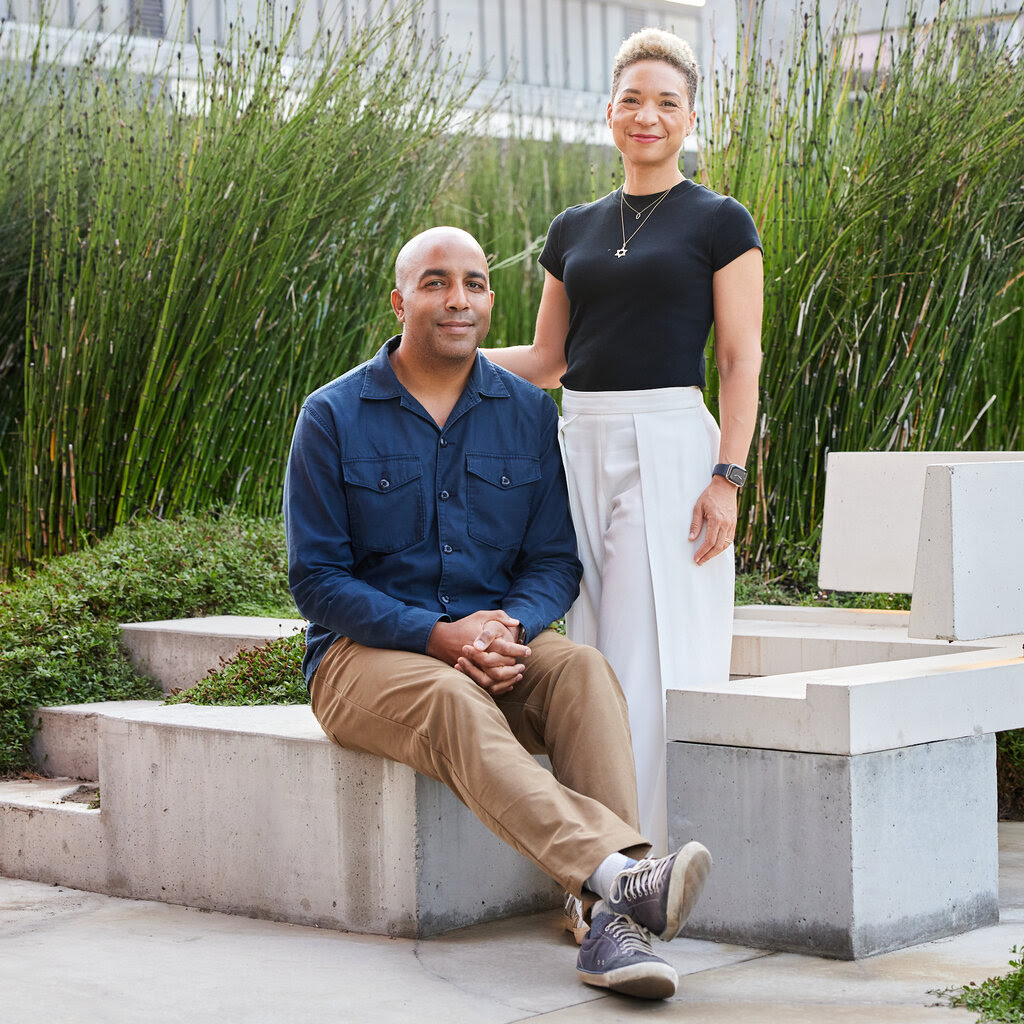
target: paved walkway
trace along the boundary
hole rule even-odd
[[[553,912],[484,925],[423,941],[362,936],[247,919],[0,878],[0,1024],[205,1024],[314,1024],[344,1022],[364,1024],[502,1024],[523,1020],[559,1024],[644,1020],[712,1024],[905,1024],[974,1022],[974,1014],[949,1008],[937,991],[1007,972],[1011,946],[1024,943],[1024,822],[1000,825],[1000,925],[853,963],[684,939],[657,948],[680,972],[679,992],[671,1002],[650,1003],[604,994],[577,983],[574,972],[575,951]]]

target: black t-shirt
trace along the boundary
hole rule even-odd
[[[564,284],[570,303],[570,323],[565,345],[567,367],[561,383],[576,391],[639,390],[668,387],[706,386],[704,351],[713,321],[712,274],[751,248],[762,248],[758,233],[750,215],[740,203],[686,179],[673,188],[630,240],[630,236],[640,223],[628,206],[623,208],[628,253],[616,259],[623,233],[618,190],[592,203],[570,207],[553,219],[540,260],[541,265]],[[626,200],[642,213],[658,197],[626,194]]]

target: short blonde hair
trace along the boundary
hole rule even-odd
[[[651,60],[661,61],[678,70],[686,81],[689,103],[692,111],[695,107],[697,90],[700,74],[695,56],[689,44],[675,34],[653,27],[646,27],[627,37],[621,45],[613,61],[611,89],[611,97],[614,102],[621,77],[626,68],[637,62]]]

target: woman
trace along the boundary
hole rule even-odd
[[[667,849],[665,762],[665,690],[718,683],[728,678],[732,630],[734,567],[731,547],[737,522],[737,496],[755,424],[761,351],[762,255],[758,232],[742,205],[685,179],[678,164],[684,141],[694,128],[698,69],[690,46],[669,32],[647,28],[626,39],[615,58],[607,121],[624,165],[624,186],[600,200],[566,210],[553,220],[541,258],[545,279],[533,345],[487,351],[489,358],[544,388],[564,386],[561,440],[584,574],[581,595],[566,618],[570,637],[600,648],[617,672],[628,702],[639,790],[641,828],[659,854]],[[714,323],[721,431],[703,404],[704,350]]]

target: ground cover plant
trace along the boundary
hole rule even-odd
[[[188,703],[207,705],[308,704],[309,697],[301,666],[305,645],[304,633],[271,641],[256,649],[244,650],[189,688],[172,694],[165,699],[166,704]]]
[[[53,560],[33,573],[23,573],[0,588],[0,775],[29,767],[29,745],[34,728],[33,711],[39,706],[117,699],[152,699],[161,695],[151,682],[137,676],[119,642],[118,623],[215,614],[276,614],[298,616],[287,592],[283,525],[279,518],[259,519],[210,513],[167,520],[145,517],[119,528],[94,546]]]
[[[971,983],[950,995],[950,1005],[967,1009],[980,1014],[978,1022],[1002,1022],[1006,1024],[1024,1024],[1024,960],[1015,945],[1011,950],[1009,965],[1013,970],[1005,976],[990,978],[979,984]]]

